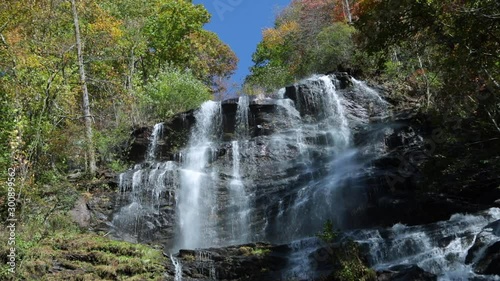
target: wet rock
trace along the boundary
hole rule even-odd
[[[387,270],[377,272],[377,280],[380,281],[411,281],[409,280],[416,281],[432,281],[437,280],[437,276],[431,273],[425,271],[419,267],[415,265],[398,265],[392,267]]]
[[[488,275],[496,275],[500,276],[500,240],[491,245],[486,248],[483,255],[477,262],[474,267],[474,271],[479,274]]]
[[[339,123],[339,118],[330,119],[325,110],[325,80],[311,79],[286,88],[283,96],[291,100],[257,99],[249,100],[248,125],[243,138],[236,133],[238,101],[234,99],[221,102],[220,128],[213,132],[213,146],[206,169],[199,172],[212,175],[206,179],[213,182],[210,192],[216,199],[213,208],[217,214],[210,216],[210,227],[218,227],[210,245],[221,246],[239,243],[231,232],[234,217],[228,216],[238,208],[231,200],[231,192],[228,187],[233,179],[233,140],[239,140],[239,176],[251,203],[246,241],[268,241],[277,244],[312,235],[322,227],[325,218],[334,217],[336,225],[344,229],[367,227],[391,226],[397,223],[416,225],[445,220],[455,213],[473,212],[485,208],[462,194],[430,191],[421,188],[428,174],[423,168],[433,156],[435,147],[428,145],[430,140],[433,145],[440,144],[424,116],[409,112],[388,117],[387,105],[376,96],[351,86],[352,82],[347,82],[348,75],[332,77],[356,148],[338,153],[340,131],[332,130],[331,124]],[[135,140],[130,153],[130,160],[142,164],[123,175],[128,183],[121,194],[115,193],[97,202],[89,204],[100,224],[96,229],[104,229],[106,224],[113,232],[113,237],[129,241],[164,244],[169,248],[178,229],[176,194],[179,190],[180,153],[187,143],[194,121],[194,110],[175,116],[164,123],[164,130],[159,140],[154,162],[143,163],[151,137],[151,128],[139,128],[134,133]],[[197,280],[209,279],[212,269],[227,280],[267,280],[282,265],[281,254],[271,260],[252,255],[246,256],[238,247],[203,250],[182,250],[179,255],[186,278]],[[435,280],[417,267],[395,269],[380,275],[387,280],[421,280]],[[128,197],[133,187],[132,180],[139,180],[142,193],[137,203]],[[176,161],[179,165],[172,172],[161,166],[168,160]],[[164,171],[169,172],[157,190],[156,181]],[[449,181],[436,176],[431,179],[438,185]],[[483,263],[490,264],[496,260],[494,256]],[[479,271],[495,271],[487,266]],[[263,262],[272,264],[270,268],[264,267]],[[444,238],[440,243],[446,244],[449,240]],[[487,186],[499,185],[492,181]],[[128,230],[120,233],[120,227]],[[169,273],[174,272],[170,265]]]
[[[215,280],[248,281],[254,280],[267,281],[281,280],[281,272],[287,265],[287,255],[290,250],[287,246],[274,246],[264,243],[255,243],[236,246],[195,250],[180,250],[176,257],[182,268],[182,280]],[[175,267],[172,263],[168,263],[167,270],[168,280],[174,280],[175,274]]]
[[[477,274],[488,275],[500,275],[500,220],[498,220],[483,228],[483,229],[477,236],[474,245],[469,250],[467,254],[466,261],[467,264],[472,264],[474,270]]]
[[[142,127],[133,131],[132,136],[132,141],[129,153],[128,152],[127,160],[131,161],[136,163],[144,161],[150,141],[149,138],[152,132],[152,128],[148,127]]]
[[[336,79],[338,79],[339,83],[339,88],[341,89],[345,89],[353,85],[353,83],[350,76],[347,72],[336,72],[335,75]]]
[[[191,126],[194,124],[194,110],[181,113],[174,116],[168,120],[163,125],[163,130],[160,139],[156,157],[159,160],[172,160],[175,158],[175,154],[181,149],[188,139]],[[135,163],[140,163],[146,160],[145,158],[151,141],[152,127],[141,127],[134,130],[132,134],[133,140],[128,154],[127,161]]]

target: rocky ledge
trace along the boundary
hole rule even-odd
[[[171,262],[167,266],[167,272],[169,276],[176,277],[176,267],[174,263],[178,263],[177,268],[181,268],[182,275],[182,279],[187,281],[194,280],[200,281],[205,280],[232,280],[236,281],[253,280],[260,280],[265,281],[280,280],[281,276],[281,272],[287,265],[287,256],[290,252],[290,248],[286,246],[274,246],[264,243],[258,243],[220,248],[214,248],[199,250],[180,250],[178,254],[171,258]]]

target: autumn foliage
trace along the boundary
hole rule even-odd
[[[295,0],[277,15],[274,27],[263,30],[263,38],[253,56],[255,66],[251,69],[252,73],[246,80],[246,85],[249,92],[253,88],[262,88],[269,90],[279,87],[296,79],[318,72],[328,71],[346,63],[352,54],[348,50],[339,55],[337,45],[348,48],[352,45],[352,40],[355,30],[349,26],[353,16],[354,2],[345,0]],[[269,80],[269,76],[277,77],[274,81]],[[319,57],[330,58],[328,62]]]
[[[79,21],[83,54],[83,61],[86,72],[92,119],[99,166],[106,167],[113,161],[118,161],[117,155],[122,152],[118,143],[127,139],[133,126],[148,124],[169,117],[159,112],[173,113],[195,107],[214,93],[224,91],[224,83],[236,68],[237,59],[232,50],[213,33],[202,28],[210,19],[210,15],[202,5],[196,5],[187,0],[155,0],[146,2],[127,0],[75,0]],[[83,127],[81,82],[78,73],[74,23],[70,1],[59,0],[23,1],[1,1],[0,8],[0,87],[2,116],[0,127],[2,131],[0,157],[1,171],[18,158],[29,163],[31,176],[36,180],[44,178],[47,173],[60,174],[72,169],[85,169],[88,154],[82,142],[84,138]],[[147,89],[178,89],[188,84],[160,85],[158,81],[169,82],[161,77],[174,77],[179,81],[191,81],[201,90],[198,97],[189,89],[190,95],[174,97],[189,107],[170,108],[157,112],[142,112],[152,106],[144,105]]]

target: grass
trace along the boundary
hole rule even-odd
[[[11,246],[7,244],[8,234],[5,227],[0,228],[0,280],[161,280],[165,271],[166,259],[160,251],[149,246],[113,240],[81,229],[71,220],[68,214],[68,208],[56,205],[52,208],[40,207],[39,200],[25,207],[24,214],[16,226],[16,274],[8,273],[7,256]],[[55,200],[55,202],[63,202],[63,200]],[[69,201],[68,206],[74,205]]]
[[[48,237],[41,240],[30,248],[23,256],[15,278],[11,275],[6,275],[3,268],[3,275],[0,279],[5,280],[120,280],[161,280],[164,270],[166,261],[161,252],[148,246],[118,241],[113,241],[95,234],[70,232],[57,234],[53,237]],[[6,249],[2,249],[1,256],[6,255]]]

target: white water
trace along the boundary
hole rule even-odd
[[[319,79],[324,83],[325,87],[324,91],[327,98],[324,100],[325,112],[329,113],[328,121],[331,122],[329,129],[335,142],[335,147],[340,150],[347,148],[350,144],[351,133],[348,121],[345,114],[342,103],[341,104],[341,99],[337,93],[333,81],[327,76],[321,76]]]
[[[294,105],[292,101],[287,99],[281,100],[277,103],[284,107],[285,115],[294,130],[295,141],[307,171],[307,169],[312,169],[309,164],[313,161],[308,151],[309,147],[318,144],[306,142],[305,134],[321,131],[326,140],[325,149],[329,151],[330,156],[322,166],[327,168],[329,173],[318,179],[313,178],[307,183],[302,185],[287,205],[287,210],[283,210],[283,200],[278,200],[278,210],[277,229],[282,229],[284,241],[290,242],[305,236],[306,232],[311,229],[319,230],[326,219],[333,219],[342,210],[342,202],[337,199],[338,188],[344,185],[352,176],[352,172],[361,169],[360,164],[356,162],[357,150],[351,147],[351,131],[344,108],[341,95],[336,91],[335,86],[330,77],[326,76],[310,78],[311,82],[319,81],[322,92],[315,95],[303,105]],[[286,143],[291,143],[289,136],[276,134],[273,138],[273,142],[283,142],[275,147],[286,148]],[[321,120],[310,119],[308,115],[302,116],[296,107],[301,107],[310,110],[317,110],[316,114]]]
[[[180,261],[172,255],[170,255],[170,257],[171,261],[174,266],[175,270],[175,277],[174,281],[182,281],[182,265]]]
[[[240,160],[239,141],[232,141],[232,149],[233,167],[232,178],[229,185],[229,192],[231,204],[234,210],[231,215],[232,218],[230,220],[232,237],[231,239],[234,244],[247,242],[248,240],[247,236],[250,234],[248,217],[250,212],[249,199],[246,193],[244,185],[240,175]]]
[[[304,138],[303,127],[304,129],[305,124],[303,124],[300,113],[296,108],[292,100],[283,98],[283,94],[284,88],[279,93],[281,99],[277,100],[277,104],[281,106],[282,109],[280,113],[280,118],[286,119],[288,123],[289,122],[291,130],[293,134],[301,155],[305,155],[307,153],[307,149],[308,145]]]
[[[354,86],[347,91],[335,89],[335,82],[326,76],[310,79],[311,85],[319,90],[302,104],[296,104],[285,96],[284,89],[277,92],[281,99],[258,101],[276,104],[278,117],[266,123],[273,131],[257,138],[250,137],[250,123],[255,121],[249,111],[250,102],[247,96],[239,98],[236,116],[236,127],[233,137],[225,143],[221,141],[221,103],[207,102],[194,114],[196,120],[187,146],[181,153],[182,163],[167,162],[158,164],[154,161],[161,138],[161,127],[158,123],[153,132],[146,162],[119,176],[120,189],[127,202],[112,222],[118,227],[129,229],[132,235],[139,236],[141,231],[155,229],[141,222],[146,215],[158,220],[160,216],[160,201],[167,199],[170,208],[175,209],[178,227],[174,251],[183,248],[191,249],[266,240],[276,243],[291,243],[293,250],[290,257],[289,274],[306,280],[316,270],[308,255],[314,250],[314,243],[298,239],[314,235],[326,219],[342,221],[342,210],[349,209],[341,193],[356,185],[351,184],[366,167],[366,154],[376,154],[377,145],[384,147],[383,138],[371,135],[367,145],[354,147],[354,135],[356,127],[368,125],[372,116],[383,117],[386,113],[386,102],[363,82],[353,80]],[[448,221],[426,226],[410,227],[398,224],[389,229],[359,231],[352,236],[369,247],[372,265],[378,269],[385,269],[397,264],[416,264],[425,270],[439,275],[441,280],[465,280],[475,276],[470,267],[464,263],[467,251],[473,245],[478,233],[487,223],[500,218],[499,211],[492,210],[490,215],[455,215]],[[279,179],[270,186],[254,186],[253,180],[258,181],[261,174],[264,178],[272,175]],[[211,257],[200,256],[208,275],[215,279],[215,271]],[[181,264],[172,260],[176,268],[176,280],[182,279]],[[257,188],[267,189],[265,194],[257,207],[254,199],[262,191]],[[319,158],[321,169],[313,165]],[[300,176],[307,175],[304,179],[296,179]],[[362,100],[362,105],[355,103]]]
[[[157,151],[158,142],[160,139],[162,135],[163,129],[163,123],[159,123],[154,126],[150,139],[150,144],[148,148],[147,156],[146,161],[150,162],[155,160],[156,151]]]
[[[208,276],[208,280],[212,281],[213,280],[217,280],[217,276],[216,272],[215,265],[212,255],[212,253],[204,251],[198,251],[195,259],[197,264],[198,264],[197,269],[202,272],[200,273],[203,275]]]
[[[230,215],[228,228],[230,229],[231,235],[229,241],[226,241],[226,244],[235,244],[247,242],[250,235],[249,223],[250,209],[249,195],[247,194],[243,180],[240,174],[240,161],[241,157],[240,148],[240,144],[244,146],[247,144],[249,136],[249,108],[250,102],[248,96],[239,96],[236,114],[235,131],[235,136],[236,140],[231,141],[232,170],[231,179],[228,186],[229,194],[229,201]]]
[[[239,97],[236,115],[236,127],[235,132],[238,138],[248,138],[249,128],[249,97],[245,95]]]
[[[367,84],[363,81],[356,80],[355,78],[351,78],[351,79],[355,86],[356,87],[368,94],[375,99],[382,103],[387,104],[387,103],[378,93],[378,92],[366,85]]]
[[[471,265],[465,265],[465,259],[469,250],[474,243],[478,234],[487,224],[500,219],[500,209],[492,208],[486,214],[468,215],[457,214],[452,216],[450,220],[424,226],[407,226],[398,224],[387,230],[365,230],[353,235],[354,239],[363,244],[368,244],[370,251],[370,261],[373,267],[380,270],[396,265],[405,264],[414,264],[429,272],[436,274],[439,280],[449,280],[464,281],[477,276],[473,273]],[[486,280],[500,280],[492,277]]]
[[[195,113],[196,123],[186,150],[183,154],[184,161],[183,166],[180,172],[180,188],[178,198],[177,214],[179,219],[179,235],[177,245],[177,249],[184,248],[191,249],[211,246],[217,243],[217,233],[213,226],[215,224],[216,214],[214,208],[217,199],[214,190],[214,173],[208,166],[210,159],[215,151],[215,145],[217,130],[220,126],[221,110],[220,103],[210,101],[203,103],[199,110]]]
[[[317,276],[316,277],[317,262],[325,261],[326,257],[322,257],[315,254],[313,260],[308,257],[321,246],[321,242],[317,238],[313,237],[314,238],[310,238],[293,241],[290,244],[292,251],[289,257],[288,256],[289,261],[288,265],[283,277],[284,280],[314,280]]]
[[[160,162],[150,165],[136,165],[133,170],[130,170],[119,175],[120,200],[126,202],[121,209],[113,218],[112,223],[118,232],[125,232],[121,235],[128,236],[127,240],[135,242],[144,238],[145,233],[156,227],[143,221],[144,217],[159,216],[161,201],[165,198],[172,206],[175,202],[172,194],[172,190],[175,186],[177,176],[176,171],[177,167],[175,162],[169,161],[167,162]]]

